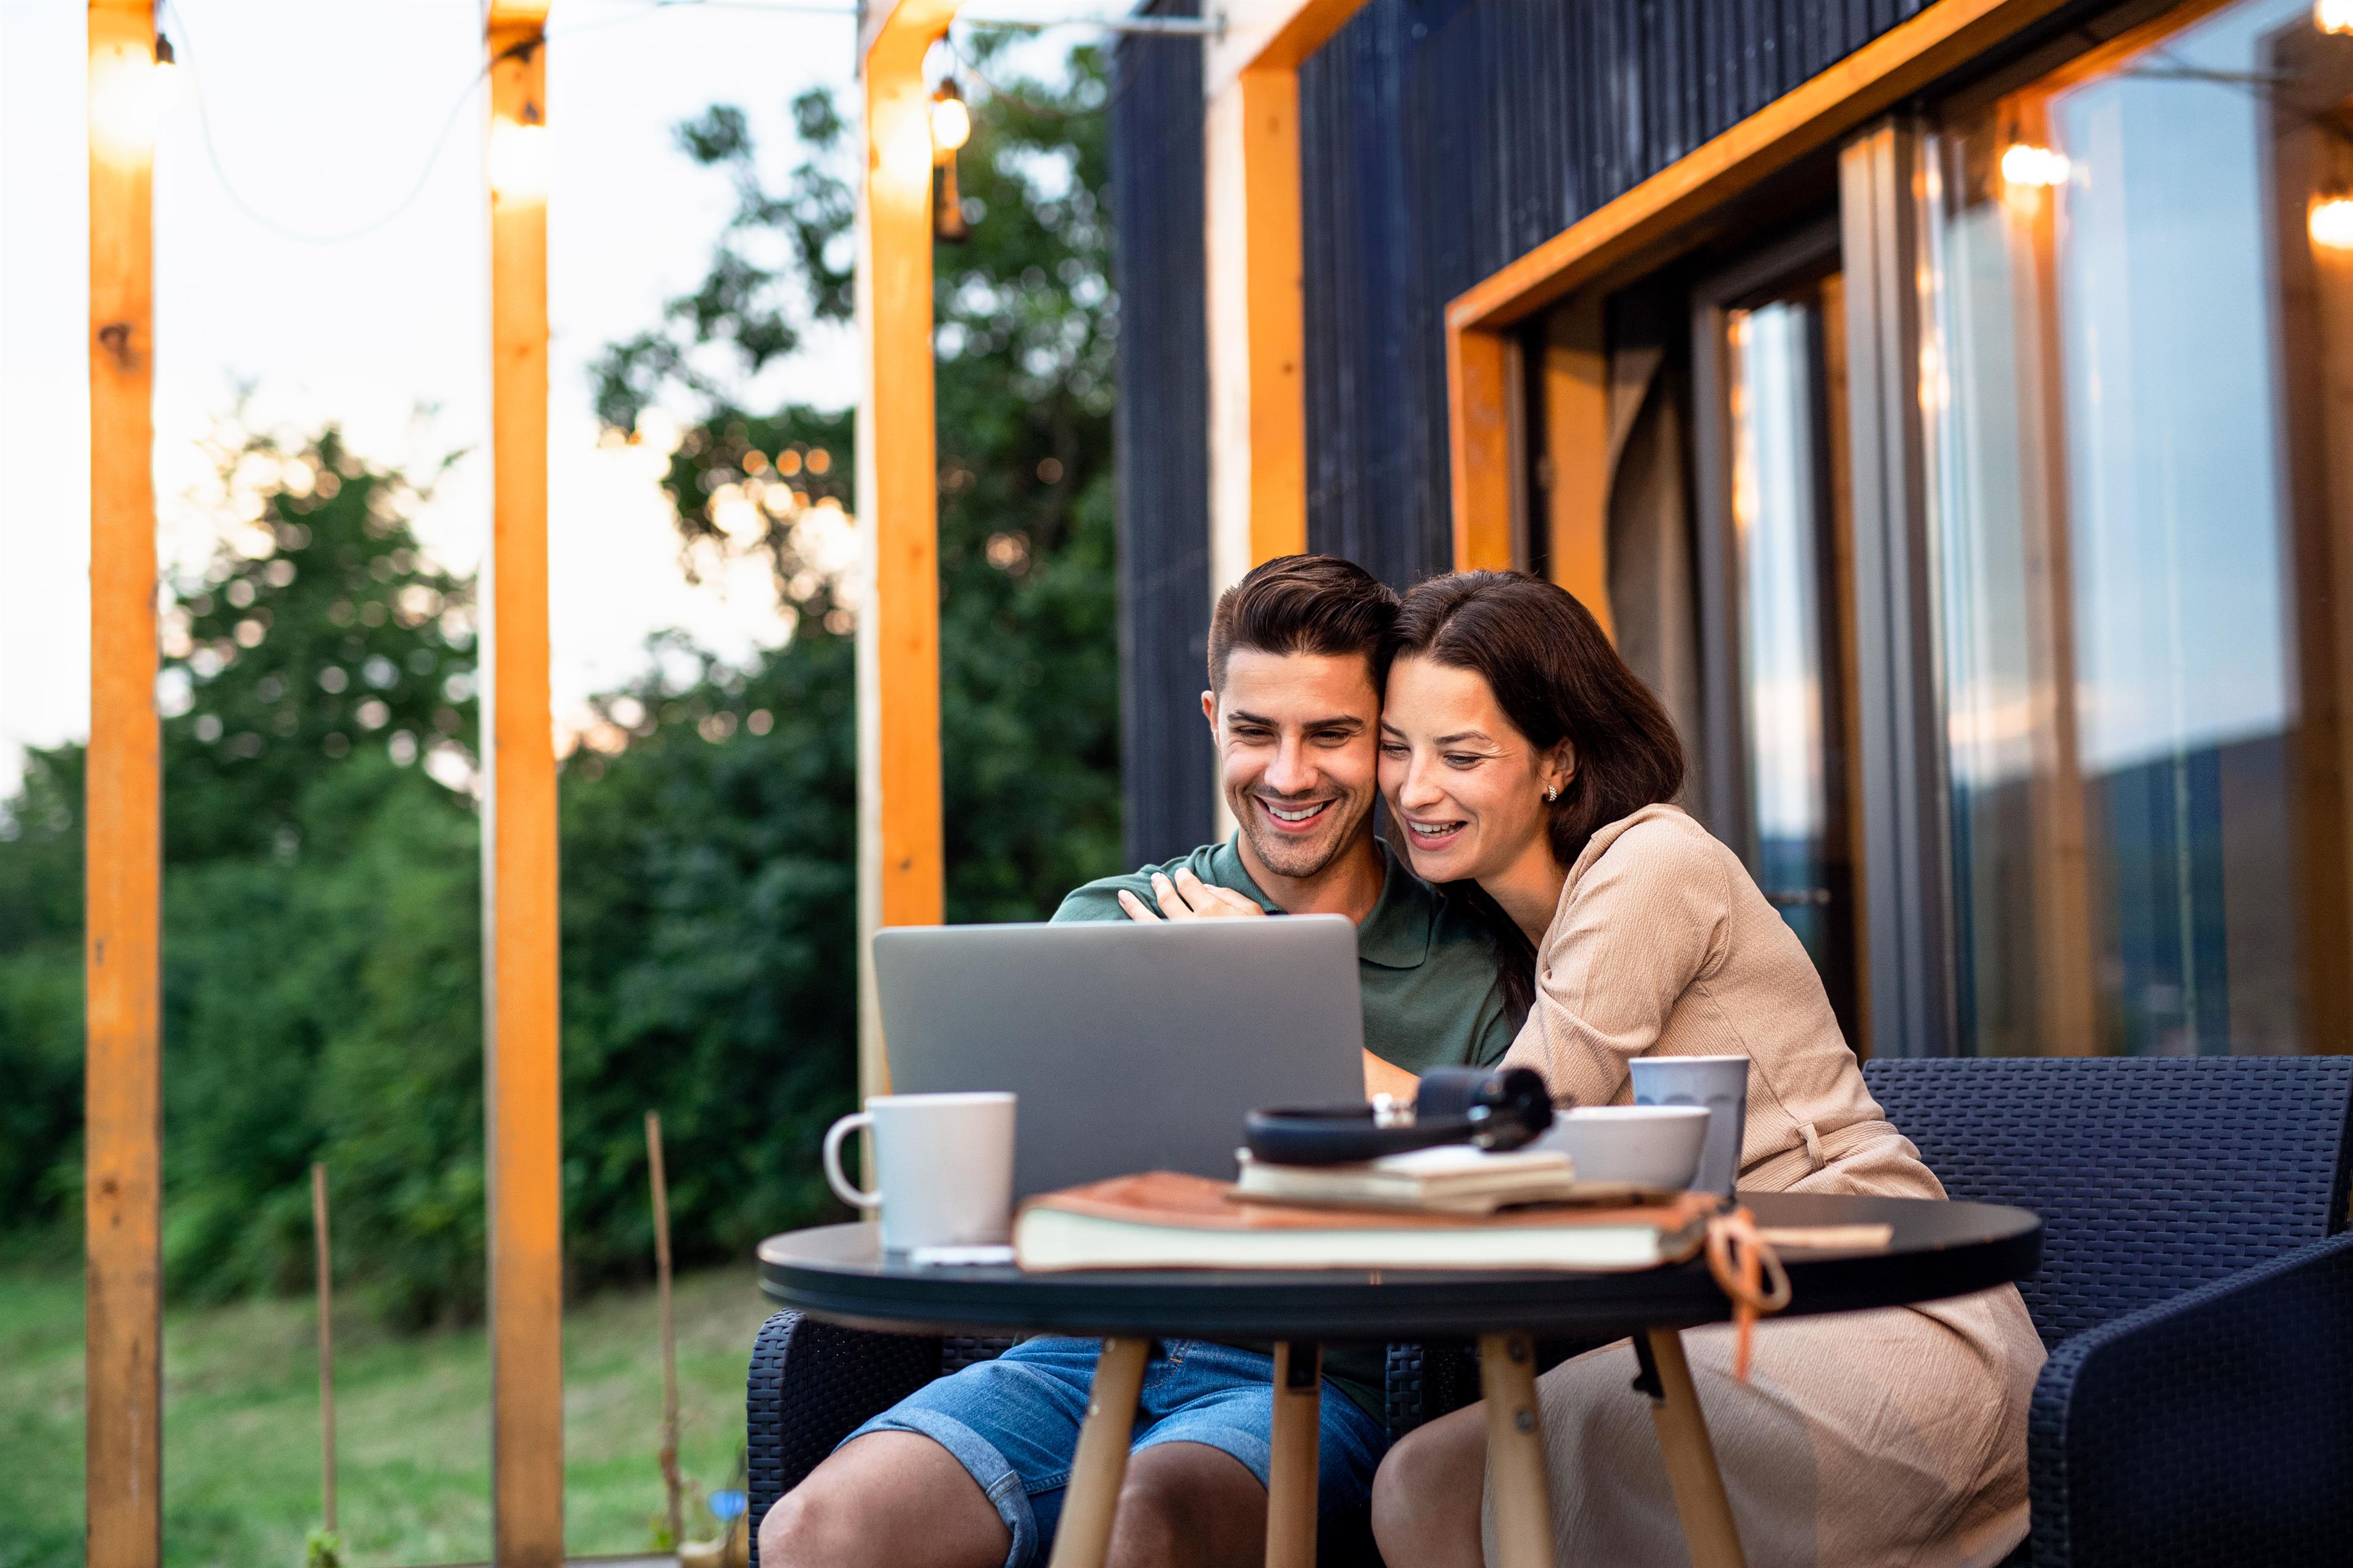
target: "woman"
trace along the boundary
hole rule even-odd
[[[1670,802],[1682,785],[1684,762],[1670,720],[1577,602],[1560,588],[1521,574],[1468,573],[1430,580],[1409,595],[1398,624],[1382,724],[1381,789],[1418,874],[1481,900],[1518,940],[1534,1007],[1504,1061],[1538,1069],[1558,1098],[1585,1106],[1630,1101],[1630,1059],[1643,1055],[1746,1055],[1751,1061],[1742,1188],[1943,1197],[1941,1185],[1871,1098],[1806,952],[1731,852]],[[2025,1414],[2042,1349],[2014,1287],[1917,1308],[1762,1322],[1747,1382],[1732,1379],[1729,1328],[1687,1332],[1687,1349],[1749,1563],[1942,1566],[1998,1562],[2026,1532]],[[1636,1358],[1625,1341],[1562,1363],[1539,1380],[1559,1563],[1616,1565],[1687,1562],[1646,1400],[1630,1391]],[[1475,1406],[1425,1426],[1391,1450],[1375,1482],[1375,1527],[1386,1560],[1429,1568],[1481,1562],[1483,1419]]]

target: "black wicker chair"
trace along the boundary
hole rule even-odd
[[[1872,1090],[1956,1197],[2021,1205],[2042,1215],[2046,1227],[2042,1272],[2021,1288],[2051,1355],[2036,1389],[2030,1433],[2033,1534],[2010,1563],[2045,1568],[2186,1568],[2204,1564],[2341,1563],[2353,1552],[2353,1236],[2343,1234],[2353,1158],[2353,1058],[1887,1060],[1865,1066]],[[753,1539],[769,1507],[862,1421],[941,1373],[998,1352],[1008,1341],[861,1334],[783,1311],[763,1327],[750,1369],[748,1404]],[[1476,1369],[1458,1346],[1391,1347],[1387,1421],[1393,1437],[1476,1396]],[[1318,1555],[1326,1564],[1377,1563],[1362,1515],[1326,1521]]]
[[[1956,1198],[2013,1204],[2037,1211],[2046,1225],[2042,1269],[2020,1289],[2050,1352],[2030,1415],[2031,1539],[2010,1563],[2042,1568],[2179,1568],[2213,1564],[2341,1563],[2353,1559],[2353,1235],[2345,1234],[2353,1152],[2353,1058],[1882,1059],[1863,1068],[1872,1091]]]

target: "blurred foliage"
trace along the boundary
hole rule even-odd
[[[1104,58],[1082,47],[1059,82],[965,80],[975,124],[958,167],[970,238],[934,247],[942,688],[949,918],[960,921],[1040,918],[1072,884],[1118,868],[1120,848],[1115,573],[1111,420],[1118,304],[1110,286]],[[765,552],[802,629],[782,659],[822,658],[821,645],[850,626],[813,522],[828,501],[856,510],[848,413],[797,405],[763,417],[741,408],[728,391],[808,337],[848,321],[851,207],[844,120],[827,93],[812,90],[793,103],[800,158],[778,188],[765,182],[746,116],[724,105],[679,130],[681,150],[733,179],[739,205],[703,287],[670,303],[661,328],[611,348],[598,364],[597,408],[616,430],[649,432],[646,411],[690,402],[700,417],[683,432],[664,480],[685,546]],[[983,34],[965,68],[995,74],[1001,56]],[[773,270],[746,258],[785,257]]]
[[[356,460],[332,427],[302,441],[238,436],[219,449],[224,544],[201,573],[174,584],[164,619],[166,1262],[175,1300],[303,1288],[310,1269],[307,1165],[330,1166],[340,1264],[391,1322],[414,1325],[480,1313],[484,1267],[480,829],[470,793],[476,726],[473,584],[434,563],[407,526],[430,483]],[[791,635],[739,669],[670,638],[638,684],[598,700],[602,721],[565,764],[561,795],[566,1251],[575,1287],[645,1273],[652,1256],[641,1115],[662,1111],[681,1263],[744,1257],[759,1235],[836,1212],[813,1160],[818,1133],[852,1098],[855,1027],[854,456],[849,411],[796,405],[757,415],[728,391],[849,315],[849,142],[831,100],[807,94],[793,105],[799,161],[772,191],[741,112],[721,106],[679,132],[684,152],[734,180],[740,205],[702,285],[598,366],[598,409],[619,434],[673,444],[665,478],[688,570],[754,552],[774,570]],[[1120,847],[1110,414],[1115,305],[1108,287],[1102,60],[1082,49],[1066,79],[974,91],[975,132],[962,156],[970,242],[937,250],[943,697],[951,919],[1040,919],[1071,884],[1115,868]],[[35,752],[20,792],[0,816],[0,1228],[69,1247],[79,1205],[81,1040],[81,749]]]

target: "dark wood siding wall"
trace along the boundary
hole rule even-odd
[[[1311,546],[1355,557],[1398,586],[1451,564],[1443,321],[1448,300],[1923,7],[1923,0],[1374,0],[1301,71]]]
[[[1311,547],[1355,558],[1399,587],[1451,564],[1443,310],[1451,297],[1919,10],[1927,0],[1374,0],[1301,71]],[[1112,131],[1123,343],[1119,434],[1127,837],[1131,858],[1162,858],[1205,839],[1210,827],[1210,751],[1196,706],[1207,612],[1207,414],[1199,50],[1171,40],[1139,37],[1117,47]],[[1195,0],[1153,9],[1194,12]]]
[[[1199,711],[1208,609],[1208,483],[1201,48],[1195,41],[1146,36],[1127,37],[1115,48],[1110,111],[1115,277],[1122,302],[1117,416],[1121,669],[1126,853],[1129,866],[1172,858],[1208,839],[1212,827],[1212,749]],[[1196,14],[1194,0],[1153,7],[1163,15]]]

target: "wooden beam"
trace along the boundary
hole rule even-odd
[[[88,19],[89,103],[91,714],[86,779],[86,1445],[87,1562],[94,1568],[153,1568],[161,1561],[160,933],[160,731],[153,700],[157,669],[155,515],[153,487],[152,183],[156,83],[149,0],[91,0]]]
[[[1512,405],[1518,396],[1507,370],[1513,357],[1507,335],[1495,331],[1450,331],[1447,341],[1451,474],[1453,560],[1456,570],[1508,570],[1512,565]]]
[[[934,374],[933,153],[923,58],[955,16],[955,0],[893,0],[869,22],[865,57],[865,172],[859,218],[858,300],[869,362],[858,429],[859,498],[871,568],[857,625],[860,836],[860,1084],[862,1094],[889,1091],[872,977],[871,936],[880,926],[939,923],[944,917],[938,637],[937,477]]]
[[[543,0],[494,0],[489,14],[493,521],[484,646],[483,912],[494,1556],[503,1568],[560,1568],[564,1559],[561,1190],[557,809],[549,676],[546,201],[550,164]]]
[[[1582,300],[1554,314],[1542,345],[1544,428],[1541,436],[1547,476],[1541,525],[1546,528],[1549,578],[1574,595],[1593,613],[1605,634],[1614,637],[1614,619],[1609,594],[1608,501],[1610,488],[1612,450],[1604,316],[1599,299]]]

